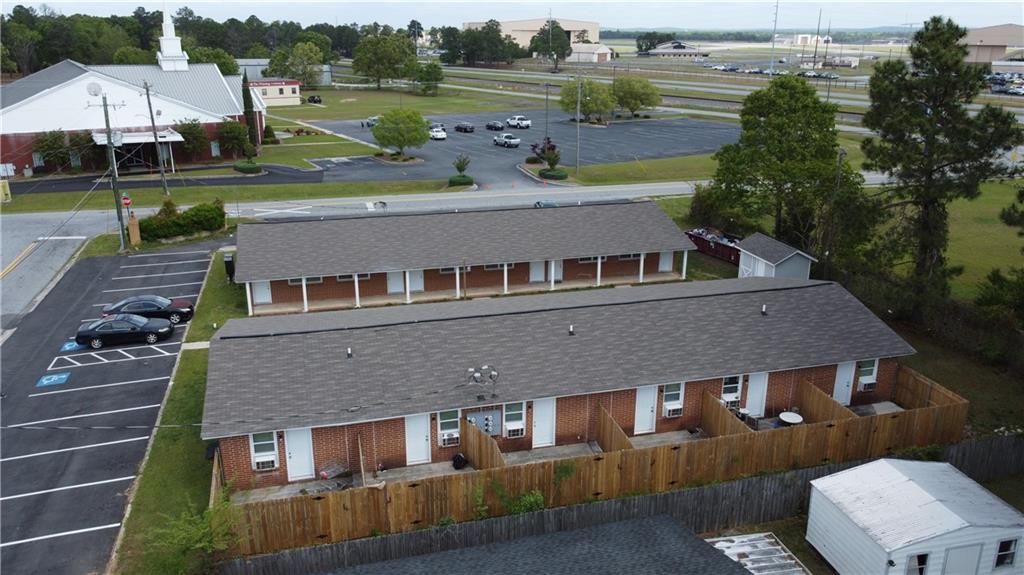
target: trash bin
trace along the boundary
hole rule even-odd
[[[224,261],[225,271],[228,278],[230,282],[234,282],[235,265],[233,252],[224,252]]]

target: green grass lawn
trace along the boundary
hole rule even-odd
[[[291,146],[311,144],[338,143],[344,143],[348,141],[335,135],[327,134],[322,134],[294,136],[286,138],[282,138],[280,133],[276,135],[281,139],[280,144],[266,144],[265,147],[275,148],[287,146]]]
[[[1019,180],[1015,182],[982,184],[982,194],[974,200],[957,200],[949,206],[950,235],[947,255],[950,265],[964,265],[964,273],[951,281],[952,296],[962,299],[973,299],[977,294],[977,287],[993,268],[1001,267],[1005,270],[1012,265],[1020,265],[1024,258],[1020,252],[1024,239],[1018,237],[1012,228],[1003,224],[998,216],[1000,210],[1010,205],[1014,199],[1016,186],[1024,182]]]
[[[990,481],[983,484],[986,488],[1005,501],[1024,513],[1024,475],[1018,475],[996,480]]]
[[[228,319],[247,316],[247,306],[244,285],[235,284],[228,281],[223,263],[223,252],[217,252],[210,271],[206,278],[196,310],[196,315],[191,321],[186,338],[187,342],[209,341],[214,334]]]
[[[129,574],[185,572],[187,563],[183,553],[154,544],[149,535],[152,529],[165,526],[168,516],[176,517],[191,507],[201,509],[207,506],[211,484],[212,466],[205,458],[206,444],[199,438],[199,427],[191,426],[183,428],[161,428],[157,430],[153,445],[139,479],[138,487],[124,529],[124,537],[120,549],[117,573]],[[190,424],[199,422],[202,418],[208,356],[208,350],[182,351],[165,408],[160,419],[161,424]]]
[[[447,182],[442,180],[420,180],[416,181],[390,181],[313,183],[274,185],[223,185],[177,187],[171,188],[171,198],[180,206],[207,202],[219,197],[226,203],[262,201],[274,201],[426,193],[459,191],[445,188]],[[14,195],[12,203],[0,204],[0,213],[15,213],[70,210],[83,196],[85,192],[57,192]],[[159,207],[164,199],[161,188],[130,189],[134,207]],[[110,210],[112,202],[109,190],[96,190],[83,205],[82,209]]]
[[[308,121],[335,119],[364,119],[398,107],[417,110],[423,115],[465,113],[492,111],[508,111],[526,107],[537,108],[538,100],[511,95],[479,94],[454,90],[442,90],[439,96],[425,96],[388,90],[363,89],[359,90],[326,90],[308,93],[321,96],[324,107],[308,105],[271,108],[268,114],[288,119]]]
[[[579,182],[588,185],[623,184],[628,183],[685,180],[704,180],[713,176],[717,163],[712,159],[710,154],[689,156],[596,165],[581,166]],[[575,175],[575,169],[571,167],[564,167],[571,175]]]
[[[327,144],[319,143],[311,143],[307,145],[272,145],[264,146],[258,159],[259,163],[270,164],[284,164],[306,169],[314,169],[318,167],[306,160],[313,159],[352,156],[372,155],[379,150],[362,144],[344,141],[332,136],[310,136],[311,138],[322,137],[333,138],[334,143]]]

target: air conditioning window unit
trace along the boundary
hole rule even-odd
[[[681,417],[683,410],[681,403],[669,403],[664,406],[664,417],[668,418]]]
[[[861,391],[869,392],[870,391],[874,391],[876,387],[877,383],[875,382],[869,382],[865,383],[861,383]]]
[[[506,431],[505,435],[509,438],[520,438],[525,436],[525,429],[521,422],[515,422],[506,424]]]
[[[738,400],[726,401],[724,402],[725,406],[726,407],[730,409],[736,409],[740,407],[740,400],[736,399]]]
[[[275,460],[264,460],[255,462],[255,469],[259,471],[275,469],[277,466]]]
[[[460,445],[460,438],[458,433],[446,433],[442,435],[441,442],[441,447],[455,447]]]

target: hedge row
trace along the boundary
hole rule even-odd
[[[568,175],[564,170],[557,168],[553,169],[547,168],[539,170],[539,174],[541,178],[552,180],[563,180],[567,179]]]
[[[241,161],[235,162],[233,168],[236,171],[247,174],[256,174],[262,172],[262,167],[258,164],[250,160]]]
[[[456,186],[468,186],[474,184],[474,179],[470,176],[463,174],[451,176],[448,181],[448,185],[453,187]]]
[[[170,200],[166,201],[158,214],[139,221],[140,233],[143,240],[148,241],[172,237],[190,235],[204,231],[217,231],[224,228],[226,217],[222,200],[216,199],[212,203],[198,204],[183,212],[178,212],[174,203]]]

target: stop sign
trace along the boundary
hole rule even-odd
[[[130,207],[132,203],[132,201],[130,197],[126,195],[125,195],[123,196],[122,197],[122,203],[124,207]]]

